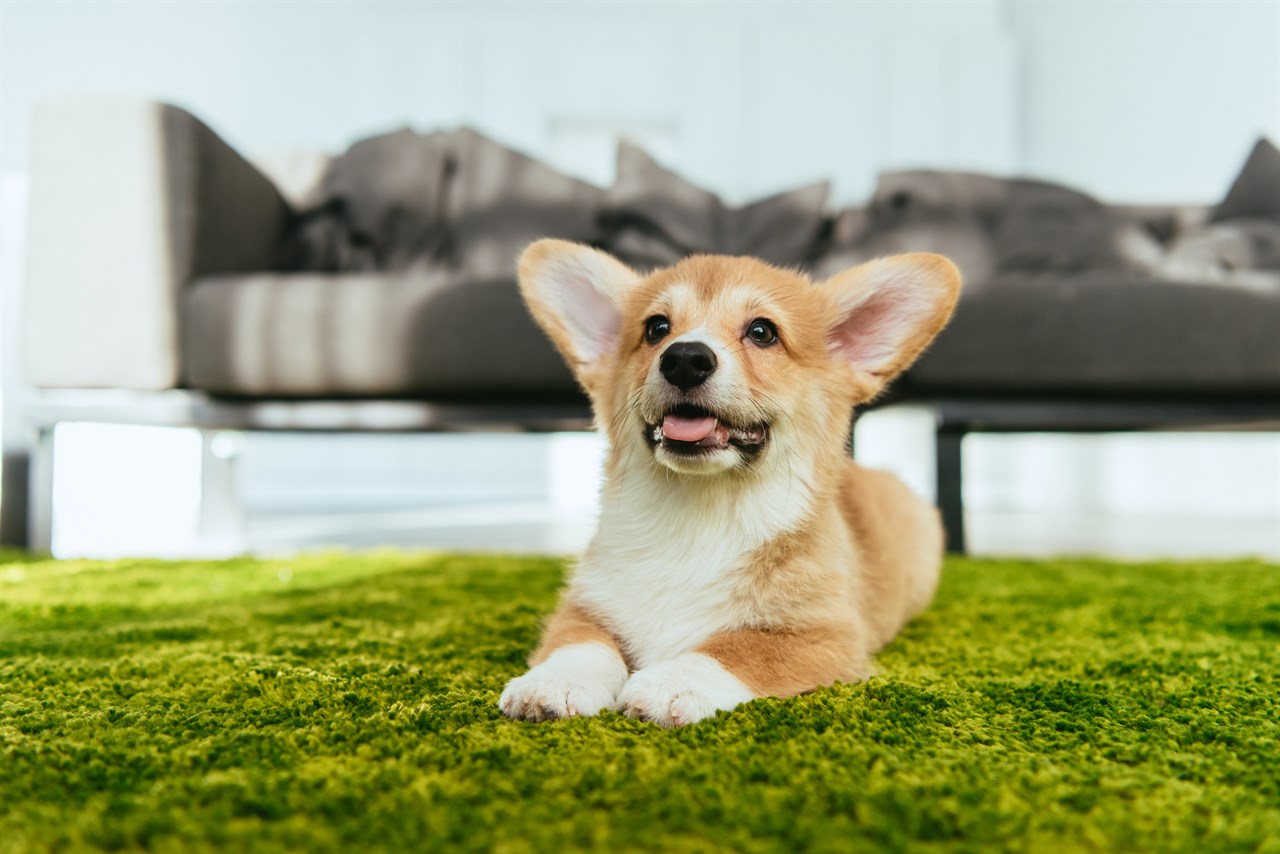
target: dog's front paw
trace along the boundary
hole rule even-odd
[[[754,694],[715,659],[699,653],[688,653],[666,662],[642,669],[630,677],[617,700],[619,710],[630,717],[651,721],[665,727],[683,726],[715,715],[717,710],[729,710],[754,698]]]
[[[568,646],[557,650],[541,663],[507,684],[499,700],[500,709],[506,716],[519,720],[542,721],[577,716],[590,716],[615,707],[615,699],[627,678],[627,668],[618,652],[603,644],[594,642]]]

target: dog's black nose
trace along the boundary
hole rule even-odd
[[[677,342],[668,347],[661,357],[659,367],[666,380],[685,392],[703,383],[714,371],[717,365],[715,354],[707,345],[699,342]]]

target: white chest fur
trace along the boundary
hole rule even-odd
[[[659,471],[632,472],[623,487],[605,495],[598,533],[570,585],[577,600],[604,619],[619,636],[635,667],[645,667],[690,651],[715,633],[752,623],[750,600],[740,588],[748,581],[741,569],[760,546],[797,524],[809,507],[809,493],[791,477],[701,483],[699,478],[681,479]]]

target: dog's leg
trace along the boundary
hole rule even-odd
[[[530,658],[531,669],[522,676],[510,681],[502,693],[499,704],[502,712],[510,718],[537,721],[596,714],[602,710],[615,708],[615,699],[627,680],[628,668],[614,638],[596,619],[572,602],[564,601],[549,621],[538,649]]]
[[[869,658],[857,642],[853,631],[841,628],[821,628],[802,631],[780,632],[749,630],[725,632],[714,636],[693,651],[633,673],[618,698],[618,707],[625,714],[670,727],[692,723],[761,696],[788,696],[803,693],[836,681],[858,681],[870,675]]]

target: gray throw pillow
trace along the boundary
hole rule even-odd
[[[447,180],[450,142],[448,133],[419,134],[408,128],[358,141],[331,162],[319,188],[317,206],[298,215],[285,242],[282,267],[300,271],[333,272],[401,270],[438,258],[445,246],[443,195]]]
[[[693,252],[750,255],[778,264],[796,264],[808,260],[815,253],[828,223],[825,208],[829,185],[823,181],[762,199],[738,209],[729,208],[717,195],[699,187],[658,163],[640,148],[624,140],[618,145],[616,182],[606,194],[604,245],[625,261],[641,268],[668,265]]]
[[[1230,188],[1226,196],[1211,215],[1211,221],[1216,222],[1240,218],[1258,218],[1280,220],[1280,151],[1267,138],[1259,138],[1242,169]]]
[[[816,182],[770,196],[734,210],[725,211],[724,247],[728,254],[751,255],[776,264],[784,265],[803,262],[811,258],[828,220],[825,210],[830,188],[828,182]]]
[[[1105,205],[1088,195],[1060,185],[1030,179],[1012,179],[1007,182],[1008,196],[993,235],[998,269],[1002,271],[1035,272],[1079,272],[1102,269],[1122,269],[1127,266],[1121,251],[1121,236],[1131,226]]]
[[[1172,243],[1163,262],[1162,274],[1174,279],[1192,281],[1224,281],[1240,270],[1280,270],[1280,224],[1265,219],[1251,218],[1236,218],[1225,222],[1211,222],[1185,231]]]
[[[724,211],[724,205],[718,196],[687,181],[676,173],[661,166],[642,149],[624,140],[618,143],[615,184],[605,193],[606,217],[624,227],[643,223],[654,237],[662,236],[677,251],[705,251],[718,244],[719,221]]]
[[[936,251],[954,258],[971,284],[1001,272],[1069,272],[1130,267],[1120,246],[1132,226],[1094,198],[1061,185],[1027,179],[1005,179],[974,173],[918,170],[882,174],[869,207],[866,230],[857,247],[864,257],[907,251]]]
[[[443,244],[443,192],[447,178],[450,135],[442,132],[422,134],[406,129],[358,141],[334,162],[323,183],[324,195],[333,204],[339,205],[354,236],[369,245],[379,270],[399,270],[439,253]]]
[[[602,189],[568,176],[535,159],[500,144],[468,127],[454,132],[453,171],[447,195],[447,227],[450,243],[448,258],[455,268],[477,277],[513,276],[520,252],[532,241],[545,236],[592,243],[598,236],[597,225]]]
[[[868,205],[862,232],[853,246],[845,247],[837,264],[846,264],[853,259],[864,260],[885,255],[922,251],[933,252],[949,256],[963,272],[967,287],[993,275],[996,264],[992,235],[1008,195],[1008,184],[1001,179],[975,173],[927,170],[907,170],[882,173]],[[833,264],[825,260],[818,268],[824,273],[835,272]]]

